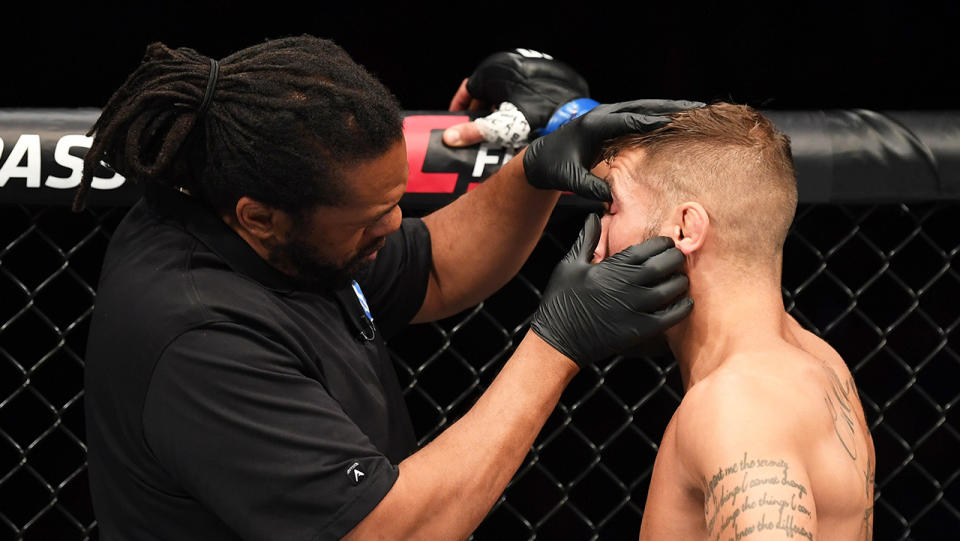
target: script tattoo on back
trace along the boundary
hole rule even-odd
[[[855,443],[856,435],[856,422],[854,416],[851,396],[856,397],[856,388],[851,378],[844,384],[833,369],[824,364],[823,367],[830,381],[830,385],[825,395],[825,401],[829,412],[833,420],[836,434],[844,449],[851,459],[857,461],[857,451]]]
[[[864,541],[872,541],[872,516],[874,508],[872,504],[873,500],[875,481],[875,471],[871,463],[869,455],[867,458],[867,465],[864,474],[865,480],[864,485],[866,498],[869,503],[864,512],[864,530],[865,534]]]
[[[856,444],[857,436],[857,423],[854,415],[853,400],[859,400],[855,384],[850,377],[844,384],[834,369],[823,363],[823,368],[829,380],[829,387],[824,396],[828,411],[833,421],[835,432],[843,448],[850,459],[856,462],[858,457]],[[866,466],[863,471],[865,494],[868,504],[864,511],[863,522],[864,539],[868,541],[872,539],[873,491],[875,480],[875,471],[869,454],[866,458]]]
[[[782,532],[786,538],[802,537],[813,541],[813,533],[806,529],[807,522],[812,516],[810,509],[813,505],[808,488],[791,477],[789,463],[781,458],[762,458],[750,457],[746,451],[740,460],[719,468],[711,478],[704,478],[705,490],[704,512],[708,534],[712,539],[738,541],[760,532]],[[751,512],[751,519],[741,520],[741,515]]]

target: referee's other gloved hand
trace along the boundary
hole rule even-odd
[[[482,141],[499,146],[519,146],[536,137],[548,133],[570,119],[585,113],[597,105],[596,101],[589,99],[589,88],[586,80],[571,67],[547,54],[532,50],[519,48],[512,51],[499,52],[489,56],[480,63],[468,79],[464,80],[450,104],[449,111],[495,109],[491,115],[472,122],[456,125],[445,130],[443,138],[446,145],[458,147],[471,145]]]
[[[680,321],[691,312],[693,300],[682,296],[688,289],[688,278],[680,272],[685,258],[668,237],[656,237],[628,248],[595,264],[589,263],[601,233],[600,220],[594,213],[588,217],[578,240],[553,272],[539,307],[532,320],[531,329],[550,345],[582,367],[613,354],[637,347]]]
[[[612,138],[631,133],[645,133],[664,126],[670,122],[669,114],[703,106],[702,102],[647,99],[598,106],[586,114],[570,121],[551,134],[537,139],[530,144],[523,158],[523,164],[526,177],[531,185],[538,188],[570,191],[587,198],[603,201],[612,201],[608,184],[588,171],[595,165],[604,142]]]

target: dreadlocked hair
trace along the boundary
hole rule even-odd
[[[335,43],[307,35],[268,41],[237,52],[222,60],[211,103],[205,113],[199,113],[211,70],[210,59],[189,48],[171,49],[160,43],[149,44],[142,62],[110,99],[87,136],[96,134],[85,158],[81,182],[74,201],[74,211],[83,210],[95,170],[102,161],[128,179],[185,188],[204,199],[216,212],[229,214],[243,195],[287,212],[298,214],[319,204],[335,205],[345,197],[341,168],[357,161],[378,157],[402,138],[402,121],[398,103],[388,90]]]

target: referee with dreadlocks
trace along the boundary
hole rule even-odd
[[[332,42],[307,36],[265,42],[216,61],[185,48],[151,44],[142,63],[110,99],[91,132],[95,134],[75,206],[82,209],[94,168],[103,160],[123,176],[145,184],[145,194],[114,232],[103,266],[87,351],[86,404],[90,483],[102,540],[198,540],[457,539],[467,537],[497,500],[571,378],[584,364],[641,343],[690,313],[681,256],[665,238],[648,241],[594,265],[589,264],[599,233],[597,220],[589,219],[579,240],[554,272],[528,334],[471,410],[419,451],[384,340],[409,323],[442,319],[482,300],[515,274],[535,244],[562,189],[609,199],[606,183],[587,172],[606,138],[665,125],[665,114],[693,103],[650,101],[601,106],[536,141],[481,186],[423,219],[402,219],[399,205],[408,174],[400,108],[388,90]]]

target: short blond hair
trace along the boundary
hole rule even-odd
[[[625,135],[608,142],[601,158],[609,160],[624,150],[641,149],[645,152],[637,177],[647,179],[664,213],[683,201],[697,201],[703,205],[711,219],[716,241],[726,254],[756,257],[782,257],[783,244],[796,211],[797,187],[789,138],[777,129],[767,117],[749,106],[719,102],[708,106],[673,114],[671,123],[650,133]]]

